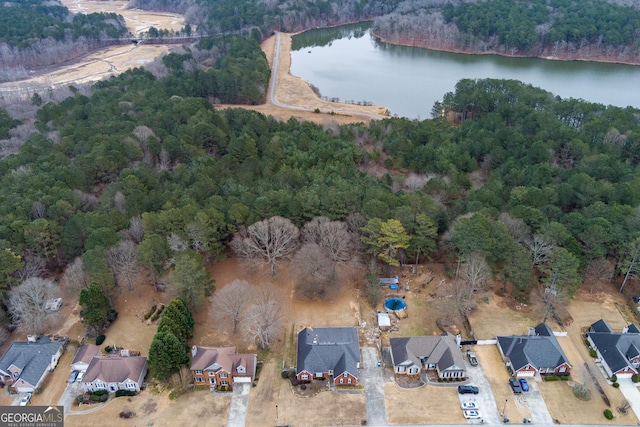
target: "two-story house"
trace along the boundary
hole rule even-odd
[[[201,385],[208,384],[210,388],[216,388],[220,390],[231,390],[234,383],[252,383],[255,377],[257,358],[257,354],[238,354],[235,347],[208,347],[192,346],[192,360],[190,369],[192,373],[193,379],[195,385]]]

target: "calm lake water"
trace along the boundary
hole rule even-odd
[[[319,89],[323,97],[338,98],[342,101],[366,101],[387,107],[393,115],[420,119],[429,118],[434,102],[442,100],[444,94],[455,89],[455,84],[462,78],[485,78],[516,79],[544,89],[564,98],[578,98],[607,105],[640,107],[640,66],[574,61],[570,62],[523,58],[510,58],[493,55],[472,55],[449,53],[417,48],[398,46],[383,43],[371,36],[367,25],[358,24],[334,28],[315,30],[298,35],[293,38],[291,73],[304,79]]]

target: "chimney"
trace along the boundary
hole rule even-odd
[[[192,353],[192,357],[196,357],[195,356],[197,352],[197,348],[194,344],[194,346],[192,346],[191,353]]]
[[[528,336],[535,336],[537,335],[535,330],[536,329],[532,327],[528,329]]]
[[[317,335],[313,337],[313,342],[312,340],[313,345],[317,345],[318,343],[318,339]]]

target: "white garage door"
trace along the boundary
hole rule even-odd
[[[251,377],[234,377],[234,383],[251,383]]]
[[[535,373],[536,372],[530,371],[521,371],[523,372],[518,372],[516,375],[516,377],[520,378],[521,377],[534,377]]]
[[[28,386],[25,386],[21,387],[17,387],[17,391],[20,393],[31,392],[33,392],[33,387]]]

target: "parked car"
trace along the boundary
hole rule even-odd
[[[20,406],[26,406],[29,402],[32,396],[32,392],[28,392],[24,394],[20,402]]]
[[[521,388],[523,392],[528,392],[529,390],[529,388],[527,380],[523,378],[520,378],[519,381]]]
[[[469,362],[472,366],[476,366],[478,365],[478,361],[476,356],[475,353],[471,352],[472,351],[467,351],[467,357],[469,361]]]
[[[85,371],[80,371],[78,375],[77,374],[76,382],[81,382],[81,381],[85,374]]]
[[[474,402],[466,401],[464,402],[462,402],[461,406],[463,410],[475,410],[479,409],[479,405]]]
[[[509,380],[509,384],[514,394],[520,394],[522,393],[522,389],[520,385],[520,382],[515,378],[510,378]]]
[[[73,370],[70,375],[68,381],[70,383],[71,383],[75,382],[79,374],[79,371],[77,370]]]
[[[458,393],[461,394],[478,394],[479,390],[478,387],[470,385],[462,385],[458,386]]]
[[[465,410],[464,409],[463,414],[466,419],[480,419],[481,417],[480,411],[476,410]]]

